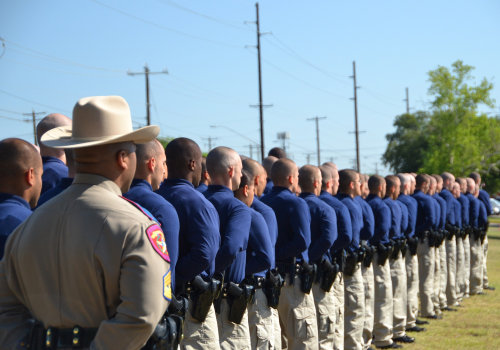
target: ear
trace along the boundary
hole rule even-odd
[[[330,180],[326,182],[326,188],[330,188],[333,184],[332,180]]]
[[[245,197],[248,197],[249,193],[249,186],[247,185],[246,184],[243,188],[243,193]]]
[[[128,169],[129,165],[129,157],[128,159],[129,153],[124,150],[121,150],[117,152],[116,157],[117,165],[122,169]]]
[[[194,170],[196,167],[196,161],[194,160],[190,160],[188,164],[188,168],[190,171],[194,171]]]
[[[228,174],[230,178],[232,178],[234,174],[234,166],[230,166],[228,170]]]
[[[35,172],[34,168],[30,168],[24,173],[26,184],[27,182],[30,186],[30,187],[34,186],[35,182]]]
[[[254,179],[254,185],[257,186],[258,186],[260,178],[260,175],[256,175]]]
[[[293,179],[293,176],[291,175],[289,176],[288,177],[288,182],[291,186],[294,182]]]
[[[313,187],[315,188],[319,188],[317,187],[320,186],[320,184],[318,180],[315,180],[313,183]]]
[[[352,189],[354,188],[354,181],[351,181],[349,184],[349,188]]]
[[[155,169],[157,165],[156,163],[156,159],[157,158],[154,157],[150,158],[147,162],[147,166],[150,172],[154,172]]]

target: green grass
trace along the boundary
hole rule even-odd
[[[430,325],[425,325],[428,331],[421,333],[411,333],[416,339],[415,344],[405,345],[404,348],[415,350],[426,349],[500,349],[500,224],[500,217],[492,217],[490,221],[490,228],[488,234],[489,245],[488,252],[488,276],[490,285],[496,287],[495,291],[485,291],[486,295],[473,296],[463,301],[462,307],[458,308],[458,312],[445,312],[442,320],[430,321]]]

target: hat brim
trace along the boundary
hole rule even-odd
[[[133,142],[139,144],[148,142],[154,139],[158,136],[160,130],[159,126],[151,125],[152,126],[147,126],[126,134],[103,137],[93,140],[88,138],[84,139],[72,138],[72,128],[67,126],[54,128],[42,135],[40,142],[44,144],[45,146],[53,148],[61,148],[66,149],[90,147],[95,146],[123,142]]]

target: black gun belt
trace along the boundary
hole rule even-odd
[[[95,337],[98,329],[96,328],[84,328],[76,326],[75,327],[62,329],[63,328],[54,328],[50,327],[43,331],[42,336],[42,340],[46,349],[71,348],[88,348]]]

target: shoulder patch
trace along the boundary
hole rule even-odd
[[[160,227],[156,224],[152,224],[146,229],[146,233],[150,242],[155,250],[162,258],[168,262],[170,262],[170,259],[165,240],[164,234]]]
[[[163,277],[163,295],[164,297],[167,301],[171,301],[172,297],[171,277],[171,271],[170,267],[168,271]]]

